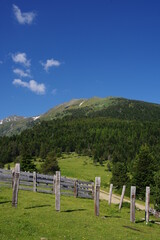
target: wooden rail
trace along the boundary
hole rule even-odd
[[[54,176],[41,174],[34,172],[33,173],[27,172],[20,172],[19,181],[19,189],[22,190],[38,192],[53,194],[55,194],[55,174]],[[60,181],[60,189],[61,195],[66,195],[84,198],[89,198],[93,199],[94,197],[94,183],[75,179],[68,178],[63,176],[61,176]],[[13,186],[13,180],[14,174],[15,173],[10,170],[0,169],[0,187],[7,187],[12,188]]]
[[[56,172],[56,175],[50,176],[52,175],[48,175],[40,174],[35,172],[31,173],[27,172],[20,172],[20,167],[17,163],[15,169],[11,171],[10,170],[0,169],[0,187],[9,187],[13,189],[12,202],[12,207],[17,207],[18,199],[18,189],[23,190],[37,192],[52,194],[55,194],[55,209],[60,212],[60,195],[75,196],[75,197],[90,198],[94,199],[95,215],[99,217],[99,211],[100,207],[99,203],[100,187],[100,177],[95,177],[95,186],[93,182],[82,181],[75,179],[67,178],[60,175],[60,172]],[[150,222],[149,221],[149,214],[153,214],[156,217],[160,217],[160,212],[156,211],[156,210],[149,207],[150,197],[150,187],[146,187],[146,198],[145,215],[146,223]],[[130,199],[130,221],[134,223],[135,221],[135,208],[136,190],[136,186],[131,186]],[[125,185],[123,188],[120,202],[119,209],[121,209],[125,191]],[[111,204],[113,183],[110,185],[109,204]]]

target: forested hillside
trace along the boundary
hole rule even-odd
[[[35,125],[32,129],[26,130],[19,135],[15,135],[9,138],[5,137],[0,137],[0,148],[1,146],[0,157],[1,165],[7,162],[11,162],[19,155],[23,156],[38,157],[45,158],[48,153],[54,149],[57,152],[77,152],[83,154],[94,156],[94,161],[103,162],[103,160],[110,159],[114,162],[118,161],[123,162],[131,163],[142,145],[147,144],[151,152],[153,152],[156,158],[157,162],[160,162],[160,158],[159,154],[160,150],[160,122],[148,122],[128,121],[100,118],[83,118],[73,119],[69,117],[64,119],[49,121],[45,121],[40,124]]]
[[[159,110],[155,111],[160,105],[149,108],[149,105],[144,103],[145,108],[140,107],[139,103],[126,101],[122,105],[123,99],[119,102],[119,106],[112,104],[112,109],[109,107],[88,113],[86,117],[86,107],[79,110],[75,109],[66,110],[73,113],[62,118],[58,118],[51,121],[40,121],[35,124],[32,129],[25,130],[19,135],[14,135],[10,137],[4,136],[0,138],[0,166],[2,167],[7,163],[19,161],[25,163],[25,166],[31,164],[31,160],[39,158],[44,164],[43,170],[48,169],[48,165],[52,166],[52,158],[54,162],[54,168],[59,169],[55,157],[63,152],[74,152],[88,156],[92,156],[94,163],[102,163],[108,159],[108,170],[112,172],[112,182],[117,189],[121,188],[123,184],[133,184],[137,186],[137,194],[144,198],[145,185],[153,186],[152,190],[158,199],[156,203],[160,208],[160,200],[159,196],[160,188],[159,184],[160,176],[160,131]],[[109,117],[106,116],[107,111],[111,111]],[[31,168],[34,169],[35,165],[31,165]],[[153,121],[153,115],[157,121]],[[145,114],[140,115],[141,111]],[[145,121],[147,117],[149,120]]]

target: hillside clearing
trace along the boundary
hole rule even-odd
[[[91,157],[85,156],[81,156],[75,153],[71,153],[69,154],[64,154],[58,159],[58,163],[60,167],[62,177],[63,176],[65,176],[79,179],[84,180],[90,181],[94,181],[97,176],[101,177],[101,186],[109,188],[108,187],[110,183],[111,173],[107,169],[107,161],[102,165],[98,164],[100,163],[94,164],[93,165],[93,160]]]

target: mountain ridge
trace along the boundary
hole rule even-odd
[[[15,116],[17,115],[10,116],[0,121],[0,136],[8,136],[21,133],[24,130],[33,127],[37,122],[42,121],[48,121],[61,118],[68,117],[76,117],[74,118],[83,117],[88,117],[92,118],[97,117],[116,118],[124,120],[134,120],[151,121],[155,121],[160,120],[160,104],[152,103],[147,102],[138,100],[133,100],[120,97],[110,97],[104,98],[94,97],[89,99],[85,98],[77,99],[73,99],[68,102],[63,103],[56,106],[50,109],[46,112],[38,116],[31,117]]]

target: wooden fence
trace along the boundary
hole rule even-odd
[[[147,186],[146,189],[145,206],[145,220],[147,224],[149,221],[149,215],[151,214],[155,216],[156,218],[160,218],[160,212],[159,212],[152,208],[150,208],[150,187]],[[130,221],[134,223],[135,221],[135,211],[136,207],[135,203],[136,199],[136,186],[131,186],[130,197]],[[121,196],[119,206],[119,210],[121,209],[125,192],[126,186],[124,185],[123,187]],[[111,183],[110,188],[109,195],[109,199],[108,201],[109,205],[111,204],[112,194],[113,183],[112,185]]]
[[[99,206],[100,188],[100,184],[101,180],[99,176],[95,178],[95,186],[93,182],[89,182],[63,177],[60,174],[60,172],[56,172],[56,175],[52,176],[49,175],[39,174],[35,172],[31,173],[27,172],[20,172],[20,165],[16,163],[15,169],[11,171],[9,170],[0,169],[0,187],[6,187],[13,188],[12,205],[16,208],[18,201],[18,189],[22,190],[38,192],[46,193],[55,194],[55,209],[60,212],[60,195],[65,195],[84,198],[89,198],[94,199],[95,215],[99,217],[100,204]],[[153,214],[156,217],[160,217],[160,213],[153,209],[149,207],[150,197],[150,187],[146,187],[146,192],[145,215],[145,219],[147,224],[149,221],[149,214]],[[136,186],[131,186],[130,203],[130,221],[134,223],[135,221],[135,210],[136,190]],[[125,186],[123,186],[122,193],[119,206],[119,209],[121,209],[125,192]],[[108,203],[111,204],[112,198],[112,192],[113,184],[110,184],[109,199]]]
[[[35,172],[32,173],[28,172],[20,172],[19,183],[19,189],[22,190],[38,192],[53,194],[55,193],[55,175],[53,176],[49,175],[39,174]],[[93,199],[94,197],[94,183],[92,182],[83,181],[75,179],[73,179],[61,176],[60,181],[60,183],[61,195],[65,195],[78,197],[85,198],[89,198]],[[13,186],[14,172],[10,170],[0,169],[0,186],[12,188]]]
[[[0,169],[0,186],[3,187],[11,188],[12,186],[12,172],[9,170]]]

